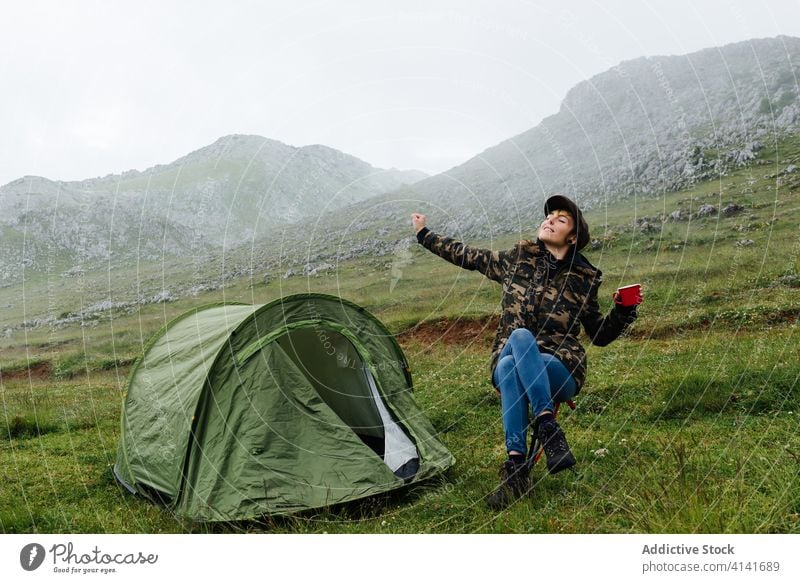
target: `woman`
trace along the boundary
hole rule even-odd
[[[426,217],[418,212],[411,215],[418,242],[435,254],[465,269],[477,270],[503,286],[502,312],[493,346],[490,366],[492,383],[501,396],[502,414],[508,458],[501,467],[501,484],[488,498],[489,505],[495,509],[501,509],[530,491],[529,467],[526,462],[529,407],[534,419],[534,428],[545,452],[549,473],[555,474],[576,464],[562,430],[554,418],[554,402],[563,402],[577,395],[584,383],[586,371],[586,354],[578,338],[581,325],[594,345],[604,346],[615,340],[636,317],[636,305],[624,307],[616,303],[605,317],[600,313],[597,298],[602,275],[579,251],[589,242],[589,229],[578,206],[567,196],[554,195],[544,203],[545,218],[538,229],[537,241],[523,240],[508,251],[494,251],[469,247],[456,240],[433,232],[426,227]]]

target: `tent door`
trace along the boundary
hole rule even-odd
[[[367,360],[357,348],[358,341],[346,336],[347,332],[339,327],[333,328],[318,320],[303,326],[294,325],[280,333],[272,333],[270,341],[276,341],[313,386],[323,400],[361,440],[377,454],[396,475],[405,479],[413,477],[419,465],[417,449],[405,430],[394,420],[382,397],[381,392]],[[246,347],[245,358],[249,358],[252,349]],[[256,341],[259,347],[263,347],[263,339]]]
[[[415,446],[411,440],[392,418],[379,393],[373,376],[368,366],[364,363],[363,370],[369,384],[370,390],[373,397],[383,423],[385,436],[384,443],[384,452],[383,459],[387,466],[395,473],[413,460],[417,459],[417,469],[419,455]]]

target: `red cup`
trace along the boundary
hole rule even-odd
[[[612,296],[615,303],[619,305],[627,307],[640,304],[642,301],[641,288],[641,284],[634,284],[619,288]]]

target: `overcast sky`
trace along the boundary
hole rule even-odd
[[[641,56],[676,55],[747,39],[800,34],[800,2],[748,0],[588,1],[391,1],[174,2],[3,1],[0,50],[0,185],[27,174],[70,181],[166,163],[231,133],[258,134],[297,146],[320,143],[351,153],[379,167],[417,168],[432,173],[447,170],[497,143],[533,127],[557,110],[567,91],[577,83],[626,60]]]

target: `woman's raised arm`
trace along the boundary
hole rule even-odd
[[[435,254],[456,265],[468,270],[477,270],[493,281],[501,282],[503,275],[510,265],[513,251],[496,251],[468,246],[462,242],[433,232],[425,226],[426,220],[425,214],[413,213],[411,217],[416,231],[418,242]]]

